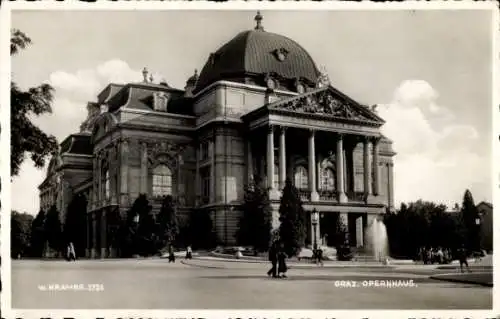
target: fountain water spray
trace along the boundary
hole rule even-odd
[[[388,239],[386,227],[383,221],[382,215],[378,215],[377,217],[373,219],[366,229],[365,234],[368,243],[368,247],[374,258],[378,261],[384,262],[389,255]]]

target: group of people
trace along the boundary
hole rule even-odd
[[[419,251],[419,259],[422,260],[424,264],[435,264],[433,263],[445,264],[450,263],[454,259],[453,256],[452,250],[448,248],[444,249],[440,247],[436,248],[421,247]],[[455,256],[458,260],[460,264],[460,268],[461,272],[464,272],[464,266],[467,271],[470,272],[469,266],[467,260],[468,254],[467,250],[463,244],[459,249],[456,250],[456,254]]]
[[[169,251],[168,260],[170,264],[172,262],[175,263],[175,254],[173,245],[170,245],[169,247]],[[185,259],[192,259],[192,250],[191,246],[187,246],[186,251]]]
[[[269,249],[269,260],[272,264],[272,268],[267,272],[268,277],[279,278],[287,278],[286,274],[288,269],[286,262],[286,254],[284,249],[284,245],[278,241],[273,241]]]
[[[452,253],[450,249],[444,249],[440,247],[436,248],[430,247],[422,247],[419,252],[419,256],[420,260],[422,260],[424,264],[432,264],[436,263],[441,264],[446,264],[450,262],[452,257]]]

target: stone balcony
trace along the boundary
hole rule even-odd
[[[318,191],[319,197],[319,201],[324,202],[338,202],[338,196],[337,191],[331,191],[322,190]],[[353,203],[365,203],[365,196],[364,192],[355,191],[345,193],[347,194],[348,202]],[[310,194],[310,190],[300,189],[298,190],[300,198],[304,202],[309,202],[311,197]]]

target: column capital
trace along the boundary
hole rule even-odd
[[[343,140],[345,136],[345,133],[343,133],[337,132],[336,135],[336,139],[339,140]]]
[[[126,137],[120,137],[118,140],[119,143],[123,145],[128,145],[130,142],[130,138]]]
[[[286,131],[288,127],[284,126],[279,126],[280,132],[281,134],[285,134]]]
[[[271,125],[271,124],[267,126],[267,132],[270,133],[274,133],[274,125]]]
[[[316,131],[316,129],[308,129],[308,131],[310,135],[310,136],[314,136]]]
[[[379,136],[375,136],[370,138],[372,143],[374,146],[378,145],[381,139],[381,137]]]

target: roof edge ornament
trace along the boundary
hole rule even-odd
[[[257,13],[254,19],[256,22],[255,30],[264,31],[264,27],[262,25],[263,16],[261,15],[260,11],[257,11]]]
[[[322,66],[324,67],[321,67],[320,74],[317,80],[317,88],[321,88],[330,86],[330,81],[329,77],[327,73],[326,67]]]

